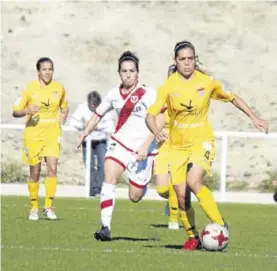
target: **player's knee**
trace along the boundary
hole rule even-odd
[[[105,175],[105,179],[104,182],[108,184],[117,184],[117,178],[113,176],[107,177]]]
[[[158,194],[162,197],[167,199],[169,194],[169,187],[167,186],[156,186],[156,190]]]
[[[116,172],[112,170],[109,170],[105,169],[105,174],[104,172],[105,177],[104,178],[106,179],[103,181],[109,184],[117,184],[118,180],[120,175]]]
[[[36,182],[39,181],[40,173],[40,168],[31,168],[30,173],[30,179]]]
[[[185,197],[182,195],[177,195],[178,204],[179,208],[183,210],[184,212],[186,209]]]
[[[30,181],[33,182],[38,182],[39,180],[40,175],[38,174],[30,174]]]
[[[202,189],[203,185],[200,181],[198,182],[193,182],[189,184],[191,191],[195,194],[200,193],[198,192]]]
[[[52,165],[48,167],[48,169],[47,176],[52,177],[56,177],[57,175],[57,166],[56,165]]]
[[[129,194],[129,198],[133,203],[137,203],[141,200],[142,196],[141,194]]]

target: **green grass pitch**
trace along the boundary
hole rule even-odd
[[[93,234],[99,227],[99,204],[98,200],[78,199],[55,199],[55,206],[59,221],[47,221],[43,217],[38,221],[28,221],[29,203],[27,197],[12,197],[2,196],[2,271],[51,271],[75,271],[89,270],[93,271],[148,270],[176,270],[235,271],[264,271],[277,270],[277,205],[269,205],[220,204],[220,208],[230,227],[230,241],[228,249],[223,252],[210,252],[202,251],[184,252],[181,248],[186,236],[183,228],[177,231],[171,231],[167,229],[167,217],[163,215],[164,201],[143,201],[137,204],[124,200],[117,200],[115,208],[112,226],[112,242],[98,242],[94,240]],[[199,207],[197,203],[194,203],[198,228],[203,227],[208,221]]]

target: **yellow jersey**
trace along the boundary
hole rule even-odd
[[[158,115],[162,107],[166,104],[168,113],[170,119],[169,124],[169,143],[172,148],[187,148],[200,141],[209,140],[213,140],[214,138],[213,132],[208,117],[208,113],[210,102],[210,98],[227,102],[234,100],[234,94],[222,85],[218,81],[207,75],[195,70],[190,80],[184,80],[177,72],[171,75],[165,82],[163,86],[159,88],[158,95],[154,104],[148,109],[148,113],[154,115]]]
[[[38,80],[36,80],[29,83],[25,89],[19,96],[16,100],[12,110],[22,110],[31,103],[40,107],[39,111],[33,115],[27,115],[26,122],[26,127],[24,131],[24,139],[40,140],[44,140],[52,137],[53,136],[59,136],[61,133],[59,115],[59,109],[67,108],[68,106],[66,98],[66,94],[65,90],[63,86],[57,82],[52,80],[49,84],[45,86],[41,86]]]

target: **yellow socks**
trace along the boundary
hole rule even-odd
[[[39,182],[31,182],[29,179],[28,185],[29,195],[31,203],[32,210],[33,209],[38,209],[38,198],[39,186]]]
[[[56,191],[57,181],[57,177],[49,177],[47,176],[45,180],[45,208],[49,208],[52,207],[52,202],[54,198]]]
[[[214,223],[221,224],[219,225],[224,225],[224,222],[218,209],[215,201],[212,194],[209,189],[205,186],[203,186],[199,193],[196,194],[197,197],[199,201],[201,207],[210,220]]]
[[[193,222],[189,220],[186,212],[180,209],[179,208],[180,219],[183,224],[186,231],[188,235],[188,237],[194,237],[198,236],[198,234],[195,228],[195,225],[191,223]],[[194,221],[194,218],[193,219]]]
[[[169,189],[168,186],[156,186],[156,190],[160,196],[164,198],[168,198]]]
[[[57,177],[46,177],[45,182],[45,208],[49,208],[52,207],[52,202],[55,195],[57,183]],[[29,197],[30,195],[31,205],[32,209],[38,209],[38,198],[39,186],[39,182],[33,182],[29,181],[28,183]]]
[[[178,220],[178,211],[179,213],[178,206],[178,201],[176,193],[172,185],[171,184],[168,186],[169,190],[169,199],[168,197],[169,207],[170,215],[169,220],[172,222],[177,222]]]

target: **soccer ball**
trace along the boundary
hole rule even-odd
[[[207,224],[201,231],[200,234],[200,240],[204,249],[211,251],[220,251],[224,250],[227,246],[229,242],[229,234],[228,229],[218,224],[213,223],[209,223],[211,224]]]

